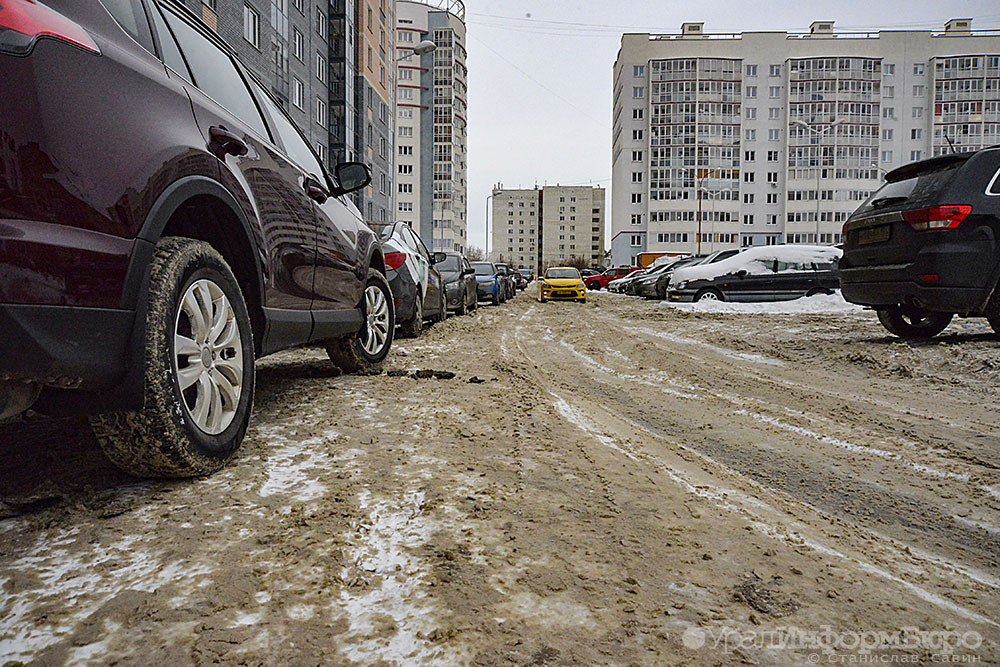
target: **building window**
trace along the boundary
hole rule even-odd
[[[747,162],[751,162],[755,160],[755,151],[744,151],[744,161]]]
[[[640,77],[644,76],[644,65],[637,65],[633,67],[633,77]]]
[[[924,64],[918,63],[913,65],[913,74],[918,76],[925,75],[925,68]]]
[[[767,172],[767,182],[769,183],[776,184],[778,181],[778,172]]]
[[[781,75],[781,65],[777,65],[771,64],[769,70],[769,76],[776,77]]]
[[[398,133],[400,137],[413,137],[413,128],[409,126],[400,126],[398,129]]]
[[[780,135],[781,129],[768,129],[768,141],[780,141]]]
[[[747,120],[752,120],[756,119],[756,108],[750,107],[745,108],[745,116]]]
[[[881,161],[884,163],[888,163],[892,161],[893,157],[893,151],[881,151]]]
[[[641,162],[643,159],[643,151],[639,150],[632,150],[632,162]]]
[[[316,12],[317,32],[318,35],[325,40],[327,37],[327,24],[326,17],[323,11],[317,8]]]
[[[293,54],[295,58],[304,63],[304,37],[301,31],[296,28],[293,28],[292,44],[293,48]]]
[[[632,182],[635,183],[641,183],[643,179],[643,173],[641,172],[632,172]]]
[[[398,173],[404,175],[409,175],[413,174],[413,165],[406,165],[402,164],[398,166]]]
[[[413,155],[414,148],[413,146],[399,145],[398,148],[398,153],[402,156],[406,156]]]
[[[781,109],[777,107],[770,107],[769,110],[769,120],[775,120],[780,118],[780,113]]]
[[[634,225],[641,225],[642,223],[642,214],[632,214],[631,217],[631,224]]]
[[[633,87],[633,99],[642,99],[644,96],[644,87]]]
[[[754,194],[752,193],[745,193],[743,196],[743,202],[746,204],[750,204],[754,203]]]
[[[912,107],[912,117],[916,119],[922,118],[923,114],[923,107]]]
[[[779,158],[779,151],[767,151],[767,162],[777,162]]]
[[[300,110],[304,110],[304,85],[302,81],[297,78],[293,77],[292,96],[292,101],[295,107],[299,108]]]
[[[745,74],[749,77],[753,77],[757,76],[757,64],[749,64],[745,66]]]
[[[292,0],[293,5],[299,12],[303,12],[304,2],[304,0]]]
[[[630,241],[632,247],[642,247],[642,235],[638,234],[632,234]]]
[[[915,129],[911,129],[911,139],[918,140],[922,138],[922,130],[918,128],[913,128]]]
[[[925,93],[925,86],[921,85],[913,85],[913,97],[923,97]]]
[[[640,193],[632,193],[631,198],[631,202],[634,204],[638,204],[642,203],[642,194]]]
[[[915,150],[910,152],[910,161],[917,161],[921,160],[922,155],[922,151],[918,150]]]
[[[640,130],[633,130],[633,140],[635,141],[639,141],[643,140],[643,130],[639,129]]]
[[[633,108],[633,120],[642,120],[644,116],[643,109],[641,108]]]
[[[744,134],[745,140],[750,141],[756,141],[756,129],[745,129]]]
[[[767,214],[766,225],[778,225],[778,216],[775,214]]]
[[[406,184],[400,183],[398,186],[398,192],[405,194],[413,192],[413,184]]]
[[[320,82],[325,83],[326,81],[326,61],[324,57],[317,51],[316,58],[316,77]]]
[[[743,175],[743,181],[746,183],[753,183],[754,181],[754,172],[744,172]]]
[[[319,142],[317,145],[317,155],[324,166],[327,162],[327,147],[325,143]]]
[[[766,198],[766,204],[778,204],[778,193],[767,193]]]
[[[884,98],[894,98],[894,86],[883,86],[882,90]]]
[[[317,98],[316,103],[316,122],[323,127],[327,127],[327,104],[321,99]]]
[[[769,86],[769,98],[778,98],[780,95],[780,86]]]
[[[746,225],[752,225],[754,222],[754,215],[752,214],[744,214],[743,217],[743,224]]]
[[[757,86],[746,86],[745,93],[745,98],[756,98],[757,94]]]
[[[248,5],[244,5],[243,16],[243,36],[245,40],[255,47],[259,49],[260,37],[260,18],[259,14],[255,9]]]
[[[895,64],[889,63],[883,63],[883,75],[894,75],[895,71]]]
[[[891,141],[893,138],[893,129],[883,129],[882,134],[882,141]]]

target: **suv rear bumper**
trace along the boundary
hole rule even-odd
[[[841,291],[844,298],[849,302],[872,307],[878,307],[904,304],[913,305],[928,311],[966,314],[981,314],[989,295],[988,291],[980,287],[957,287],[924,285],[912,280],[886,281],[866,281],[856,280],[855,273],[862,273],[864,269],[841,270]]]
[[[16,304],[0,306],[0,380],[12,380],[62,389],[98,390],[112,387],[123,377],[127,368],[135,310]]]

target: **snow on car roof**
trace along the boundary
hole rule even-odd
[[[766,265],[769,260],[778,260],[792,263],[829,262],[840,258],[842,252],[839,248],[828,246],[800,245],[779,245],[752,247],[736,255],[712,264],[703,264],[675,269],[672,275],[671,282],[675,284],[685,281],[714,278],[741,270],[745,270],[750,274],[763,274],[769,270]]]

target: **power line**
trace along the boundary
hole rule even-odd
[[[560,93],[549,87],[534,77],[526,71],[494,49],[485,42],[473,34],[474,35],[468,35],[510,66],[519,72],[528,79],[580,112],[582,115],[606,128],[608,124],[604,121],[599,120],[592,116],[586,111],[564,96]]]

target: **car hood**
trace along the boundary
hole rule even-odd
[[[494,275],[492,276],[488,276],[476,275],[477,282],[493,282],[498,276]]]
[[[582,281],[579,279],[543,279],[543,282],[555,287],[571,287],[579,285]]]

